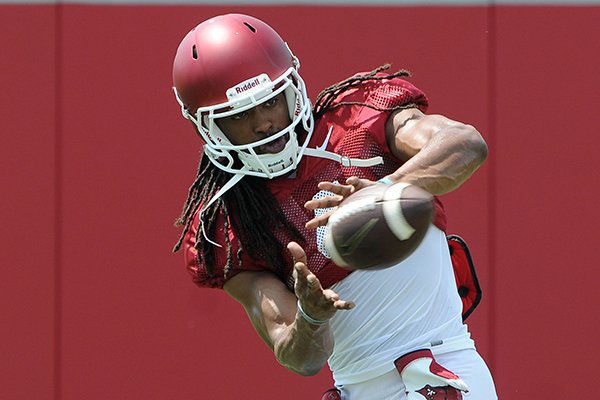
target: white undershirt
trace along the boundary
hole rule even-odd
[[[337,312],[331,322],[335,340],[334,352],[328,361],[337,385],[358,383],[384,374],[395,368],[393,362],[400,356],[416,349],[429,348],[436,354],[467,348],[475,348],[461,315],[462,303],[458,295],[445,234],[432,224],[421,244],[410,257],[395,267],[374,271],[356,271],[332,287],[342,299],[354,301],[357,305],[353,310]]]

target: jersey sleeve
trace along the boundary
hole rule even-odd
[[[196,237],[199,227],[199,213],[197,212],[191,225],[184,238],[183,246],[186,269],[190,274],[194,283],[201,287],[222,289],[226,281],[241,271],[235,263],[231,271],[225,274],[225,267],[227,262],[226,251],[226,247],[222,217],[220,217],[217,223],[217,228],[214,236],[210,239],[222,247],[215,246],[215,265],[214,270],[211,275],[203,261],[198,259],[198,253],[195,247],[196,241]],[[238,245],[235,237],[230,235],[230,244],[233,250],[232,254],[236,254]],[[212,245],[208,242],[207,245]]]
[[[402,108],[415,107],[426,113],[428,106],[428,101],[425,93],[409,82],[399,77],[382,79],[368,80],[355,87],[344,92],[335,99],[329,112],[325,114],[325,119],[329,122],[339,126],[341,136],[346,137],[362,133],[370,136],[384,152],[390,154],[385,133],[385,124],[393,112]],[[380,73],[376,76],[386,76]]]
[[[209,274],[204,263],[197,258],[198,253],[195,247],[199,221],[198,213],[197,212],[192,223],[184,238],[183,246],[185,264],[187,270],[190,274],[194,283],[201,287],[218,288],[222,288],[224,284],[224,275],[218,271],[213,277]]]
[[[382,109],[391,109],[413,105],[425,113],[428,106],[428,100],[424,92],[411,83],[399,77],[394,78],[386,79],[379,81],[375,80],[366,85],[366,102],[375,107]],[[377,76],[384,76],[380,72]]]

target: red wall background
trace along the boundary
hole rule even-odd
[[[171,90],[171,60],[182,36],[200,21],[217,14],[235,11],[253,14],[275,26],[299,57],[312,99],[327,84],[387,62],[413,72],[412,80],[429,94],[431,111],[474,124],[486,137],[492,152],[487,163],[462,189],[445,197],[452,230],[470,241],[484,290],[484,302],[468,322],[479,349],[492,368],[501,399],[512,400],[577,397],[595,375],[600,299],[598,293],[597,240],[599,180],[600,28],[600,6],[347,7],[271,6],[238,7],[193,6],[95,6],[55,5],[0,5],[0,113],[2,120],[0,217],[2,225],[0,295],[0,399],[78,400],[113,399],[316,399],[332,384],[328,370],[311,379],[297,376],[279,366],[253,331],[241,308],[221,292],[196,289],[185,272],[181,255],[169,253],[180,232],[172,226],[195,174],[199,146],[188,123],[181,118]]]

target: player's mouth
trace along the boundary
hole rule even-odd
[[[258,147],[257,152],[259,154],[275,154],[283,151],[289,139],[289,133],[288,133],[275,140],[265,144]]]

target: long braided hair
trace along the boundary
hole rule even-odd
[[[390,68],[390,64],[385,64],[365,74],[354,75],[348,78],[323,90],[317,97],[313,110],[315,121],[321,117],[327,112],[340,106],[351,105],[356,105],[365,106],[379,111],[386,112],[407,108],[414,107],[414,104],[407,104],[389,108],[381,108],[374,105],[363,102],[338,102],[334,103],[335,99],[342,93],[350,89],[361,85],[363,82],[371,80],[380,80],[389,79],[397,77],[406,77],[410,76],[410,72],[406,70],[402,69],[395,73],[383,75],[376,75],[379,73]]]
[[[277,238],[274,232],[283,230],[288,236],[302,243],[305,241],[299,231],[287,220],[275,198],[267,187],[265,178],[246,176],[208,207],[203,214],[205,232],[208,237],[214,237],[219,214],[223,214],[223,224],[224,232],[228,232],[230,228],[235,232],[239,249],[236,255],[237,262],[241,262],[241,252],[245,251],[253,258],[262,260],[279,271],[283,271],[286,261],[283,251],[284,246]],[[179,250],[200,206],[207,203],[224,184],[230,179],[231,175],[212,164],[204,154],[200,161],[195,180],[190,187],[181,215],[175,222],[175,226],[183,226],[183,230],[172,252]],[[313,111],[315,122],[330,110],[343,105],[362,105],[381,111],[388,111],[415,106],[411,104],[383,109],[367,103],[343,102],[333,103],[340,94],[369,80],[378,80],[410,76],[409,72],[405,70],[385,75],[376,75],[380,72],[389,69],[390,65],[386,64],[368,73],[352,76],[323,90],[317,97]],[[208,273],[212,278],[215,268],[215,247],[204,238],[202,230],[197,229],[195,245],[198,261],[204,263]],[[225,276],[230,272],[234,265],[234,255],[227,233],[225,239],[227,258],[224,270]]]
[[[224,232],[228,232],[231,226],[237,237],[239,249],[235,256],[240,263],[242,251],[246,251],[251,257],[263,260],[269,265],[281,271],[286,263],[282,250],[283,246],[276,237],[275,231],[283,229],[295,240],[303,242],[302,236],[286,219],[275,198],[267,187],[265,179],[247,175],[205,210],[203,217],[205,233],[209,237],[213,237],[217,228],[216,224],[220,211],[223,215],[223,224]],[[227,181],[231,179],[231,175],[212,164],[204,154],[200,161],[196,178],[190,188],[181,216],[176,220],[175,225],[184,227],[180,237],[172,252],[178,251],[194,219],[194,215],[202,204],[206,204]],[[215,260],[215,246],[208,242],[199,227],[196,233],[196,246],[198,261],[203,261],[210,276],[213,276]],[[227,251],[227,259],[224,271],[225,275],[233,269],[234,261],[231,242],[227,233],[224,237]]]

